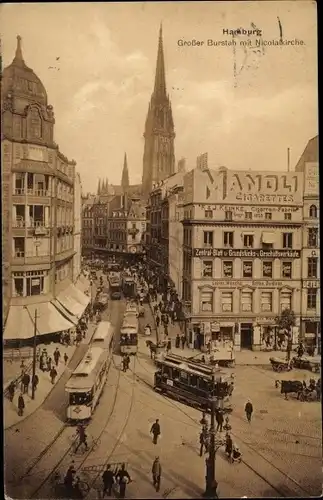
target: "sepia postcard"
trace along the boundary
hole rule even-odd
[[[319,201],[317,9],[314,1],[264,1],[44,3],[5,3],[1,5],[1,167],[4,484],[6,498],[19,500],[133,498],[308,498],[322,496],[322,449]]]

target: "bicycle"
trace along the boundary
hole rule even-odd
[[[69,498],[83,498],[89,493],[90,489],[89,483],[85,479],[81,479],[80,475],[83,475],[81,471],[76,477],[76,482],[72,488],[72,491],[69,492],[67,488],[63,477],[60,472],[56,471],[50,478],[50,483],[52,491],[55,498],[66,498],[67,492]]]
[[[100,439],[98,438],[94,439],[91,435],[87,434],[87,438],[86,440],[87,444],[87,448],[84,442],[80,444],[79,435],[76,431],[70,438],[71,444],[71,450],[70,454],[73,455],[78,454],[82,454],[89,450],[93,451],[97,449],[99,447],[100,443]]]

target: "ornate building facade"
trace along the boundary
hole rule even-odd
[[[145,142],[143,160],[142,191],[143,195],[147,198],[154,185],[168,177],[175,172],[175,161],[174,144],[175,134],[171,103],[166,88],[165,68],[163,42],[162,27],[160,27],[154,88],[149,105],[145,126],[144,136]]]
[[[36,329],[38,335],[52,334],[74,327],[78,320],[71,310],[70,316],[61,312],[59,304],[65,301],[60,294],[67,291],[71,297],[69,304],[80,305],[79,300],[85,304],[87,300],[86,296],[74,286],[77,276],[73,275],[73,258],[81,252],[75,241],[74,224],[76,200],[75,195],[76,163],[67,159],[60,151],[54,140],[54,114],[52,106],[48,104],[47,94],[44,86],[37,76],[24,62],[21,45],[21,38],[17,36],[17,47],[14,60],[2,73],[2,197],[3,219],[2,225],[3,253],[4,341],[23,341],[32,338],[34,334],[34,318],[36,310],[38,320]],[[79,188],[78,197],[82,196]]]

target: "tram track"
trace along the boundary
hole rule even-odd
[[[300,485],[297,481],[271,462],[242,438],[231,431],[231,433],[237,440],[241,442],[251,451],[256,454],[269,465],[279,474],[292,483],[297,489],[302,491],[296,496],[303,497],[305,493],[307,496],[311,496],[310,492]],[[286,498],[295,496],[295,491],[291,491],[289,487],[278,487],[274,485],[250,464],[246,460],[242,460],[242,463],[250,470],[261,479],[277,493],[282,497],[286,497]],[[176,403],[166,396],[160,394],[161,397],[167,399],[171,404],[174,407],[189,419],[195,423],[198,428],[200,427],[198,421]],[[141,377],[137,375],[136,377],[139,382],[153,390],[153,385],[151,384]],[[151,375],[150,371],[146,369],[143,364],[139,362],[142,368]],[[235,418],[234,413],[231,418]]]

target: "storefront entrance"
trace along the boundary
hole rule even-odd
[[[241,337],[241,349],[252,349],[253,339],[253,324],[251,323],[241,323],[241,329],[240,327]]]
[[[306,321],[305,324],[304,341],[304,345],[306,350],[310,350],[311,353],[315,348],[319,347],[320,349],[320,342],[318,342],[319,324],[318,322],[310,322]]]

